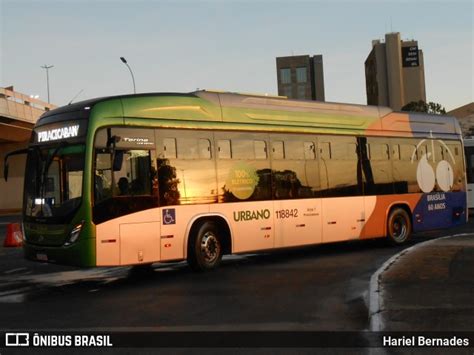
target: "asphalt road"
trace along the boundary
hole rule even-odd
[[[32,262],[23,259],[21,249],[0,248],[0,329],[37,330],[179,330],[264,330],[359,331],[369,329],[367,302],[370,277],[386,260],[403,249],[427,239],[456,232],[451,230],[425,236],[416,236],[405,247],[388,247],[381,241],[352,242],[319,246],[277,253],[226,257],[220,269],[205,273],[193,273],[184,263],[154,266],[149,272],[136,272],[127,267],[84,269]],[[0,241],[3,245],[5,226],[0,225]]]

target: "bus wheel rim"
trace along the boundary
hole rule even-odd
[[[399,240],[404,240],[406,236],[407,228],[406,222],[403,217],[399,216],[400,217],[395,218],[393,222],[393,229],[392,227],[393,235],[394,239]]]
[[[205,260],[210,263],[214,262],[217,258],[219,254],[220,250],[220,245],[218,240],[216,236],[211,232],[206,232],[203,237],[201,241],[201,248],[202,256],[203,254]]]

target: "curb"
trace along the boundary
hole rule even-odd
[[[391,267],[402,256],[418,248],[435,242],[440,240],[464,236],[473,235],[473,233],[459,233],[461,234],[450,235],[422,242],[401,251],[390,258],[371,276],[369,287],[369,318],[370,330],[376,332],[384,331],[385,325],[383,320],[382,313],[384,310],[384,301],[382,295],[381,296],[382,291],[380,287],[380,275]]]

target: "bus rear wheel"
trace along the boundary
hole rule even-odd
[[[387,223],[387,230],[388,238],[389,242],[393,245],[400,245],[404,243],[409,240],[412,230],[411,219],[409,215],[405,209],[401,208],[394,208],[390,213]]]
[[[193,269],[197,271],[204,271],[214,269],[220,264],[223,253],[223,246],[219,234],[219,230],[216,224],[211,221],[204,221],[194,229],[194,233],[190,237],[190,242],[188,248],[188,263],[191,267]]]

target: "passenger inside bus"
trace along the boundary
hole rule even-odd
[[[119,195],[123,196],[124,195],[128,195],[129,193],[129,183],[127,178],[125,177],[121,177],[118,182],[119,194]]]

